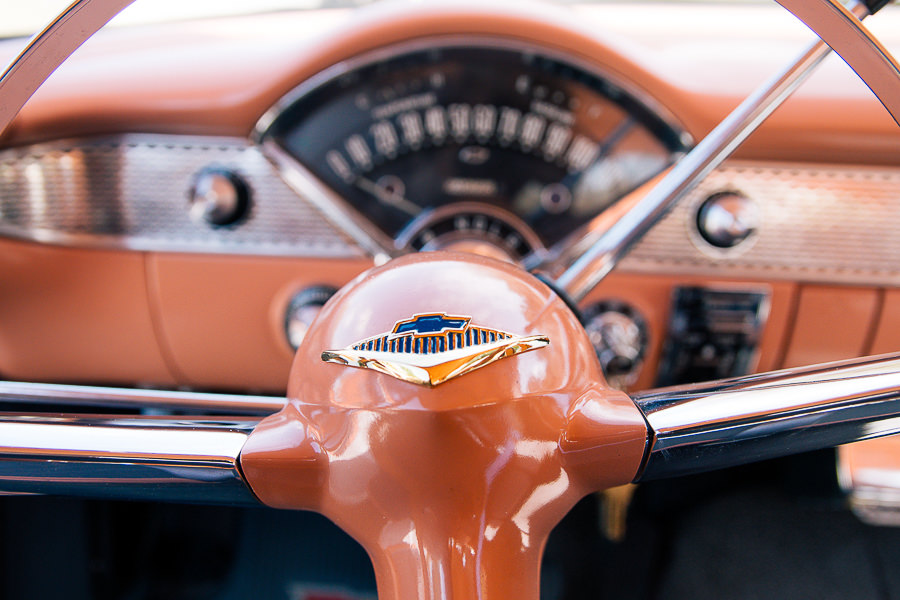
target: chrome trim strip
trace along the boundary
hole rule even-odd
[[[393,240],[382,232],[360,213],[354,209],[342,198],[272,140],[265,140],[260,145],[261,151],[277,169],[283,181],[299,195],[309,200],[340,230],[351,238],[366,252],[372,257],[376,265],[384,264],[391,258],[400,254],[394,246]]]
[[[708,383],[667,388],[635,395],[633,399],[645,416],[652,434],[646,466],[637,479],[646,480],[690,474],[888,435],[900,432],[900,353],[768,373]]]
[[[240,452],[257,419],[228,420],[155,418],[151,417],[114,417],[66,415],[19,414],[0,416],[0,491],[10,493],[60,494],[104,498],[220,504],[259,505],[241,476],[238,465]]]
[[[278,397],[154,390],[148,390],[4,381],[0,381],[0,402],[31,404],[126,409],[157,409],[169,411],[199,411],[209,415],[243,414],[264,416],[279,411],[284,405],[287,399]]]
[[[248,255],[337,257],[361,257],[363,252],[333,226],[314,206],[284,183],[257,147],[242,138],[144,134],[52,142],[0,151],[0,235],[18,239],[81,247],[120,248],[145,251],[218,253]],[[189,196],[197,173],[213,166],[236,174],[251,192],[249,215],[233,225],[214,226],[191,219]]]
[[[545,270],[552,275],[562,271],[555,279],[556,286],[577,302],[583,299],[620,261],[643,236],[686,194],[733,152],[815,69],[830,52],[830,47],[818,39],[804,51],[783,71],[766,82],[747,98],[721,122],[660,180],[650,191],[625,213],[602,232],[590,231],[587,235],[596,238],[586,250],[582,250],[583,241],[571,246],[578,249],[572,256],[564,249],[551,249],[550,257],[556,257],[548,263],[536,266],[538,270]]]

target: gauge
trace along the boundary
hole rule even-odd
[[[514,262],[518,262],[533,252],[542,248],[541,242],[528,226],[510,213],[492,206],[475,203],[455,203],[434,210],[426,209],[398,236],[397,243],[398,247],[417,251],[446,250],[462,251]]]
[[[614,300],[604,300],[589,307],[582,312],[582,319],[586,332],[595,350],[605,377],[610,385],[618,389],[623,389],[637,381],[648,344],[647,322],[636,309],[626,303]]]
[[[627,90],[600,74],[544,51],[507,42],[458,43],[448,40],[442,46],[396,48],[359,60],[337,74],[326,73],[294,93],[263,137],[271,137],[288,153],[338,193],[347,206],[404,248],[420,249],[477,247],[483,251],[488,243],[516,261],[535,249],[555,244],[624,195],[672,163],[674,155],[685,150],[685,136]]]

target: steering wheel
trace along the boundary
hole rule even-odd
[[[254,504],[322,512],[361,543],[373,561],[380,598],[538,598],[540,557],[551,529],[585,494],[631,482],[714,469],[894,433],[900,413],[900,354],[648,392],[631,397],[606,385],[589,339],[565,300],[612,263],[602,244],[579,252],[591,267],[544,282],[518,267],[476,256],[447,253],[411,254],[370,270],[346,286],[329,301],[307,333],[292,365],[287,402],[203,394],[21,385],[18,397],[78,396],[112,404],[127,399],[160,406],[278,410],[264,419],[52,416],[0,416],[0,490],[16,492]],[[53,68],[130,0],[79,0],[38,37],[0,81],[0,132]],[[849,62],[900,123],[900,68],[848,10],[832,0],[778,0],[806,22]],[[632,233],[647,224],[645,220],[629,226]]]

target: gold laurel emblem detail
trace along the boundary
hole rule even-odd
[[[362,340],[344,349],[324,351],[321,356],[323,361],[376,371],[409,382],[432,387],[506,358],[549,345],[549,338],[543,335],[519,336],[493,329],[470,325],[471,317],[448,315],[444,313],[424,313],[396,322],[391,332]]]

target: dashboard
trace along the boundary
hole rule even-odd
[[[354,11],[328,10],[187,22],[103,32],[84,46],[36,95],[7,133],[0,156],[0,244],[7,248],[1,274],[18,293],[0,300],[7,322],[0,334],[0,372],[10,379],[282,393],[293,352],[315,310],[334,291],[368,267],[403,253],[441,249],[469,251],[531,266],[602,226],[604,215],[628,208],[620,200],[675,162],[747,93],[806,43],[805,29],[775,7],[605,6],[566,8],[548,5],[409,4],[400,1]],[[898,283],[895,193],[900,159],[892,121],[845,65],[833,57],[738,152],[666,216],[581,306],[605,364],[617,364],[619,384],[636,390],[680,379],[685,371],[722,376],[887,351],[899,344],[889,323],[900,310],[892,289]],[[729,306],[729,289],[739,295],[740,314],[722,317],[747,323],[746,331],[716,341],[706,304]],[[845,298],[827,336],[813,325],[834,297]],[[766,46],[721,24],[735,18],[774,38]],[[698,330],[682,332],[696,348],[681,349],[672,333],[683,320],[699,319]],[[678,366],[665,356],[696,355],[712,335],[714,355]],[[890,43],[894,14],[878,15]]]

